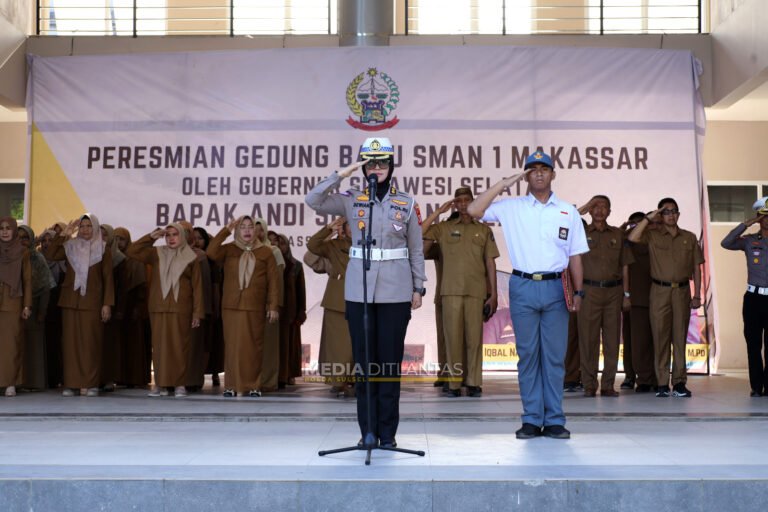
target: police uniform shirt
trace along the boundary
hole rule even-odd
[[[434,224],[429,228],[423,238],[435,241],[440,247],[443,267],[442,280],[440,291],[441,295],[469,296],[485,300],[487,296],[486,268],[485,263],[487,257],[496,258],[500,255],[491,230],[487,225],[474,220],[466,224],[458,218]]]
[[[696,237],[692,232],[678,228],[677,234],[673,236],[668,230],[663,227],[657,230],[646,230],[641,237],[641,242],[647,244],[649,248],[651,275],[654,279],[665,282],[682,282],[691,279],[696,266],[704,263],[704,258]]]
[[[568,266],[570,256],[586,253],[589,250],[581,217],[574,206],[557,198],[552,192],[546,203],[541,203],[531,193],[524,197],[504,199],[491,204],[481,220],[489,222],[501,222],[504,233],[511,263],[514,269],[529,273],[538,272],[560,272]]]
[[[319,213],[345,216],[351,229],[352,247],[359,247],[359,242],[362,238],[362,228],[369,230],[373,224],[372,238],[377,241],[373,249],[408,249],[409,257],[385,261],[371,261],[371,268],[367,273],[367,301],[373,303],[394,303],[411,302],[414,288],[421,289],[426,279],[423,251],[422,232],[415,199],[391,186],[381,202],[374,196],[373,219],[369,219],[369,196],[365,191],[350,189],[343,193],[330,193],[342,180],[338,173],[334,172],[315,186],[306,197],[306,204]],[[362,278],[363,274],[362,259],[352,258],[347,266],[345,288],[345,300],[355,302],[363,302]]]
[[[742,250],[746,253],[748,276],[748,284],[763,288],[768,287],[768,238],[762,237],[760,233],[751,234],[746,236],[741,236],[748,227],[742,222],[728,234],[723,240],[721,244],[724,248],[732,250]]]
[[[622,230],[612,226],[608,226],[601,232],[593,223],[586,227],[587,243],[590,251],[582,258],[584,278],[595,281],[612,281],[622,279],[623,275],[622,270],[624,265],[628,265],[634,262],[634,258],[629,249],[624,242],[624,234]]]

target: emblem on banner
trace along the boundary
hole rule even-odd
[[[395,81],[387,74],[379,71],[375,68],[369,68],[366,72],[360,73],[349,84],[346,91],[346,101],[350,110],[358,119],[349,116],[346,122],[354,128],[366,131],[378,131],[394,127],[399,121],[397,116],[387,119],[395,109],[399,101],[399,89]]]

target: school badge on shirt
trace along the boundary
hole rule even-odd
[[[559,238],[562,240],[567,240],[568,238],[569,229],[564,227],[560,227],[559,230]]]

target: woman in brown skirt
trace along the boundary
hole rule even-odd
[[[251,217],[245,216],[231,223],[220,231],[210,243],[207,253],[211,259],[220,263],[224,270],[222,309],[225,349],[225,386],[224,397],[231,397],[246,393],[253,398],[261,396],[261,376],[265,322],[274,323],[278,321],[279,278],[277,265],[271,250],[260,240],[259,233],[262,225],[254,223]],[[235,240],[231,244],[221,245],[233,231]]]
[[[324,309],[318,361],[318,371],[332,387],[337,396],[354,396],[354,387],[352,383],[352,371],[354,364],[351,339],[348,324],[345,318],[345,305],[344,292],[346,268],[349,261],[349,250],[351,246],[350,229],[344,217],[340,217],[313,235],[307,243],[307,251],[326,259],[329,263],[328,280],[321,305]],[[334,233],[336,238],[330,238]]]
[[[0,386],[5,388],[5,396],[12,397],[16,395],[16,386],[20,381],[23,356],[23,321],[30,317],[32,304],[31,267],[28,251],[19,240],[16,220],[10,217],[2,217],[0,221]]]
[[[282,254],[286,264],[284,271],[284,306],[280,318],[280,364],[279,383],[295,385],[295,378],[302,376],[302,351],[301,326],[306,320],[306,289],[303,265],[292,256],[289,241],[285,235],[278,234],[277,245]]]
[[[187,397],[185,385],[193,328],[198,328],[204,315],[202,277],[196,253],[189,247],[183,226],[174,222],[163,229],[158,229],[136,241],[127,249],[127,255],[152,266],[148,304],[152,334],[153,363],[155,374],[155,383],[148,396],[168,396],[168,388],[174,388],[175,397]],[[152,247],[161,236],[165,239],[166,246]]]
[[[32,275],[31,287],[32,291],[32,314],[24,325],[23,377],[22,388],[26,390],[44,390],[47,386],[46,355],[46,341],[45,337],[46,317],[51,290],[56,284],[45,259],[35,248],[36,240],[34,231],[28,226],[22,225],[19,229],[19,239],[28,252]]]
[[[117,382],[130,388],[147,386],[151,379],[151,348],[149,344],[149,333],[145,331],[147,289],[146,266],[141,261],[127,257],[114,268],[115,282],[115,309],[111,323],[115,323],[117,335],[116,343],[118,358]],[[114,228],[114,239],[118,250],[125,254],[132,241],[130,233],[125,227]]]
[[[279,388],[278,381],[280,361],[280,322],[269,323],[268,321],[265,325],[263,357],[262,376],[262,391],[277,391]],[[283,274],[285,263],[283,256],[278,247],[270,243],[268,236],[269,231],[268,226],[265,220],[261,218],[256,218],[253,222],[261,227],[260,231],[257,227],[257,236],[263,244],[271,250],[277,264],[279,277],[278,290],[279,288],[279,298],[278,302],[280,310],[284,304]]]
[[[88,396],[98,396],[104,333],[104,324],[111,318],[111,308],[114,304],[114,288],[111,253],[106,251],[97,217],[91,214],[85,214],[67,225],[49,245],[45,255],[48,260],[66,260],[67,266],[58,304],[62,312],[62,347],[64,396],[73,396],[76,390],[85,390]],[[77,236],[72,238],[76,230]]]

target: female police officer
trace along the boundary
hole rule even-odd
[[[399,422],[400,368],[403,357],[405,336],[412,309],[420,308],[424,291],[425,275],[420,215],[415,200],[390,184],[394,166],[394,149],[388,138],[367,138],[360,151],[361,160],[350,165],[340,172],[335,172],[315,186],[306,197],[306,203],[319,213],[346,216],[351,228],[353,245],[350,249],[350,261],[347,267],[345,289],[346,315],[352,340],[357,376],[365,361],[365,338],[363,324],[362,247],[357,246],[362,239],[362,230],[370,231],[376,243],[371,252],[371,268],[366,272],[369,330],[369,375],[371,379],[370,404],[366,403],[365,382],[357,382],[356,387],[358,421],[362,435],[370,432],[379,440],[381,447],[396,447],[395,436]],[[376,176],[377,185],[375,197],[370,197],[370,189],[350,189],[342,194],[330,192],[362,165],[365,177]],[[371,426],[367,425],[367,409],[370,405]],[[372,219],[368,206],[372,200]]]

